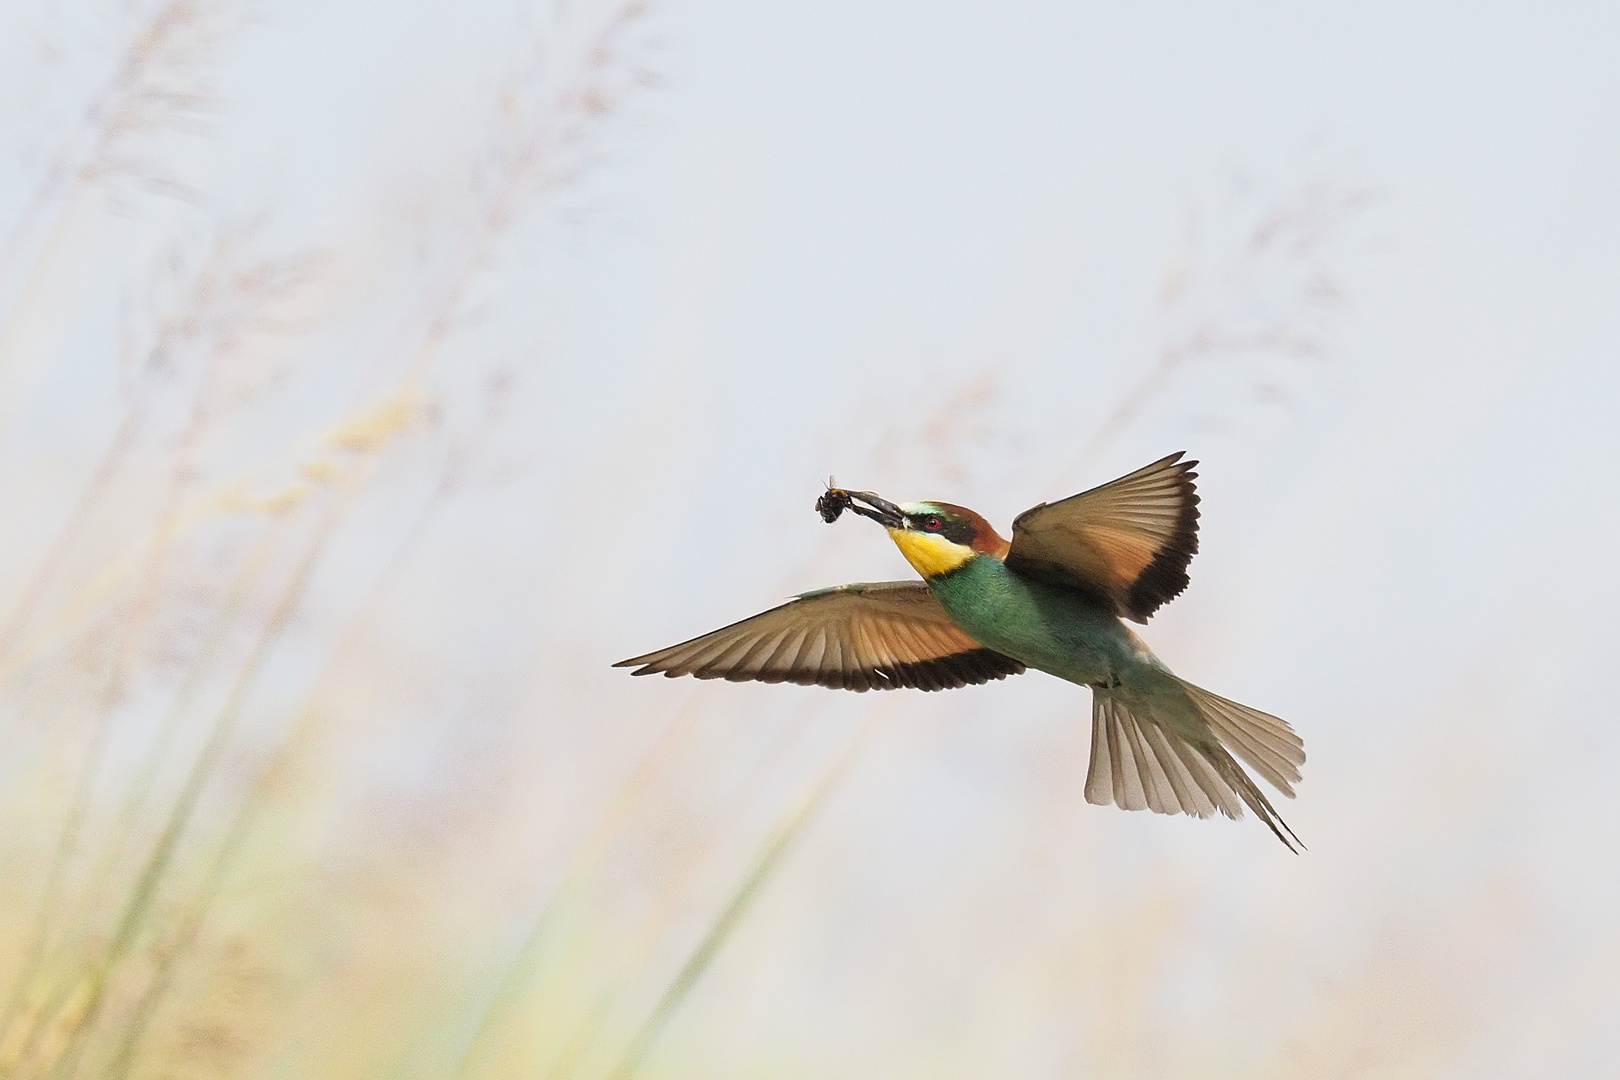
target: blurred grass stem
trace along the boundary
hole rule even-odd
[[[750,910],[794,844],[855,761],[870,734],[876,729],[881,712],[873,711],[822,775],[790,806],[753,859],[728,900],[665,989],[631,1041],[611,1075],[611,1080],[630,1080],[637,1073],[673,1014],[694,988]]]

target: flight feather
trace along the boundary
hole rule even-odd
[[[987,682],[1026,670],[1022,663],[979,644],[954,624],[922,581],[901,581],[851,584],[804,594],[788,603],[697,638],[613,665],[637,667],[633,673],[772,683],[788,682],[853,690],[908,688],[940,690]]]
[[[1184,590],[1188,584],[1187,567],[1197,550],[1198,497],[1194,483],[1196,461],[1183,461],[1180,451],[1115,481],[1054,503],[1042,503],[1022,513],[1014,522],[1012,542],[1005,561],[1011,570],[1077,587],[1102,599],[1119,616],[1143,623],[1157,608]]]

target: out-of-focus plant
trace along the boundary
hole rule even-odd
[[[140,216],[149,193],[180,204],[207,244],[177,233],[152,254],[157,283],[130,303],[108,406],[85,421],[86,466],[31,507],[53,523],[12,552],[0,597],[0,729],[6,874],[0,899],[0,1078],[180,1076],[628,1077],[665,1072],[659,1049],[868,750],[871,733],[900,710],[893,701],[867,701],[862,719],[818,743],[826,699],[787,694],[756,756],[738,761],[723,806],[705,805],[704,729],[736,719],[719,686],[671,686],[669,721],[627,725],[660,733],[614,747],[555,846],[530,856],[527,835],[505,836],[506,857],[534,863],[515,900],[467,915],[455,868],[498,859],[399,840],[408,874],[349,870],[357,855],[331,839],[356,812],[336,777],[345,745],[382,759],[397,750],[366,705],[390,691],[452,682],[429,658],[383,652],[390,603],[429,534],[449,514],[496,426],[493,407],[465,429],[447,430],[445,397],[475,380],[446,361],[500,269],[523,258],[526,229],[610,160],[603,125],[656,80],[646,61],[644,4],[558,5],[494,103],[488,151],[469,167],[469,197],[437,206],[422,246],[434,252],[415,292],[401,301],[384,342],[347,358],[345,390],[334,396],[309,357],[330,253],[274,250],[263,222],[224,227],[209,217],[208,194],[171,165],[162,140],[230,119],[206,80],[209,53],[241,11],[180,1],[138,11],[121,59],[5,234],[0,359],[44,365],[51,337],[14,332],[37,314],[73,304],[76,283],[53,270],[64,244],[88,242],[68,225],[92,217],[88,192],[108,194],[116,212]],[[1082,451],[1082,458],[1120,436],[1181,373],[1201,364],[1250,379],[1254,358],[1319,354],[1339,295],[1328,252],[1367,194],[1315,180],[1295,190],[1201,213],[1165,279],[1162,346]],[[1123,1071],[1145,1053],[1151,972],[1191,892],[1178,878],[1146,905],[1123,900],[1082,914],[1108,926],[1106,938],[1030,962],[1055,995],[1107,1018],[1090,1058]],[[902,422],[869,411],[834,428],[878,467],[922,481],[969,482],[982,448],[998,439],[998,376],[986,372],[923,403]],[[587,691],[546,686],[524,719],[600,720]],[[35,404],[23,379],[0,415],[27,416]],[[1122,973],[1105,984],[1075,978],[1079,969]],[[368,528],[365,559],[341,557]]]
[[[179,238],[157,256],[156,295],[124,311],[126,362],[117,371],[117,415],[84,479],[31,509],[57,516],[55,530],[13,559],[0,611],[0,692],[12,785],[5,805],[9,883],[0,946],[0,1077],[133,1076],[160,1071],[215,1076],[270,1069],[297,1037],[275,985],[284,981],[273,908],[246,904],[251,930],[219,939],[205,930],[233,873],[255,874],[242,849],[298,808],[275,796],[319,718],[324,676],[316,670],[305,704],[277,723],[280,695],[266,695],[266,673],[308,600],[311,582],[391,456],[427,431],[434,417],[429,371],[461,318],[468,291],[523,213],[570,186],[592,163],[592,135],[648,77],[631,40],[645,9],[632,2],[589,11],[562,7],[501,104],[502,142],[479,172],[462,249],[399,319],[407,329],[370,362],[384,385],[337,419],[291,413],[277,390],[305,373],[280,358],[311,328],[305,315],[323,263],[315,253],[266,255],[258,226],[224,228],[210,248]],[[96,242],[68,226],[74,214],[94,220],[85,193],[109,193],[113,213],[142,214],[124,189],[177,197],[205,221],[207,196],[169,169],[163,139],[174,130],[197,135],[200,116],[225,114],[207,87],[208,53],[238,11],[175,1],[138,18],[115,73],[88,106],[6,234],[4,279],[16,283],[0,346],[38,367],[50,338],[13,332],[38,312],[73,303],[76,283],[54,272],[62,244]],[[328,672],[349,660],[424,525],[453,493],[477,431],[447,448],[416,522],[349,613],[326,664]],[[242,461],[234,427],[269,422],[286,425],[280,444]],[[19,381],[5,413],[27,416],[31,382]],[[235,986],[221,996],[197,997],[197,986]]]

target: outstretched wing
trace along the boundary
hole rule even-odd
[[[1180,451],[1110,483],[1051,504],[1041,503],[1016,518],[1006,565],[1015,571],[1075,586],[1102,598],[1120,616],[1142,623],[1161,605],[1181,592],[1189,584],[1186,569],[1197,549],[1198,498],[1193,482],[1195,461],[1183,461]]]
[[[922,581],[856,583],[804,594],[784,605],[678,645],[620,662],[615,667],[637,666],[636,675],[661,673],[670,678],[689,674],[701,679],[724,678],[731,681],[789,682],[858,691],[907,687],[936,690],[982,683],[1025,671],[1024,664],[978,644],[951,621]]]

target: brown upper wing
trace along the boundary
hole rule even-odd
[[[1024,672],[1024,664],[978,644],[951,621],[922,581],[853,584],[807,593],[783,605],[695,639],[618,663],[615,667],[638,666],[635,675],[662,673],[669,678],[689,674],[701,679],[724,678],[731,681],[789,682],[859,691],[905,687],[934,690],[977,684]]]
[[[1186,569],[1197,549],[1198,498],[1193,482],[1195,461],[1183,461],[1180,451],[1110,483],[1051,504],[1044,503],[1027,510],[1015,520],[1007,565],[1018,572],[1070,584],[1099,596],[1120,616],[1142,623],[1161,605],[1181,592],[1189,584]]]

